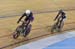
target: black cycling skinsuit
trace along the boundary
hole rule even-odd
[[[24,16],[25,16],[27,17],[23,20],[26,22],[28,21],[27,25],[31,22],[29,21],[33,21],[34,17],[33,18],[33,13],[31,11],[30,15],[28,15],[25,13],[20,17],[17,23],[19,23]]]
[[[60,21],[59,27],[59,29],[62,23],[64,18],[65,19],[66,18],[65,13],[66,12],[60,11],[59,12],[55,18],[54,20],[58,19],[57,20],[59,24]]]

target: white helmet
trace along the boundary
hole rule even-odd
[[[28,15],[30,15],[31,11],[30,10],[26,10],[25,13]]]

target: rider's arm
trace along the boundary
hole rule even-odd
[[[54,20],[56,20],[60,14],[60,11],[55,18]]]
[[[19,19],[17,22],[18,24],[21,20],[25,15],[25,12]]]

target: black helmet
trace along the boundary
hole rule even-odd
[[[62,8],[61,10],[60,8],[59,12],[63,12]]]

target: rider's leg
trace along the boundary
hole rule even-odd
[[[29,21],[25,21],[25,25],[23,27],[25,28],[23,32],[25,32],[26,28],[27,30],[28,24],[31,22]]]
[[[64,19],[60,20],[59,28],[61,28],[61,27],[63,20]]]
[[[58,27],[60,24],[60,19],[58,19],[57,24]]]
[[[30,22],[29,19],[26,23],[25,29],[24,32],[24,37],[26,37],[27,36],[29,32],[28,33],[29,29],[28,31],[28,26]]]
[[[29,19],[26,23],[26,28],[30,22],[30,21]]]

